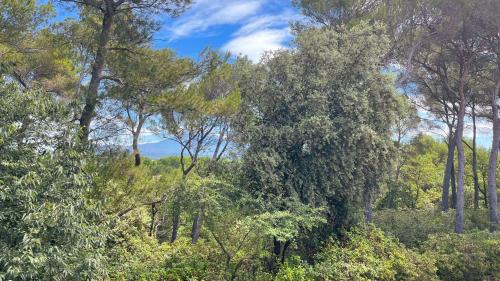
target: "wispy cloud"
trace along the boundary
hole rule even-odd
[[[228,24],[237,24],[242,22],[255,15],[261,8],[265,2],[264,0],[220,0],[216,1],[212,0],[200,0],[195,3],[192,8],[169,28],[170,36],[170,40],[193,35],[198,34],[207,30],[211,27]]]
[[[271,51],[286,48],[285,43],[290,38],[290,33],[287,27],[282,29],[268,29],[254,32],[236,37],[223,46],[222,49],[232,52],[233,54],[249,56],[247,57],[255,62],[260,61],[262,54],[266,51]]]
[[[280,0],[197,0],[189,11],[171,23],[166,31],[168,41],[180,40],[184,38],[203,37],[225,37],[221,49],[239,55],[245,55],[255,62],[259,60],[264,52],[285,48],[291,37],[289,26],[290,21],[297,18],[298,13],[289,6],[284,6]],[[236,31],[228,33],[227,29],[220,29],[224,26],[230,26],[232,31],[236,27]]]
[[[287,48],[287,42],[291,39],[291,34],[289,26],[290,21],[297,18],[297,14],[291,10],[285,10],[278,14],[270,15],[261,15],[251,18],[242,25],[238,31],[233,34],[231,40],[225,44],[222,48],[235,54],[247,55],[252,61],[256,62],[260,60],[264,52]]]

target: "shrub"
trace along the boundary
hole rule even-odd
[[[424,244],[423,249],[435,257],[438,270],[437,273],[440,279],[445,281],[448,280],[458,281],[463,280],[471,281],[478,280],[500,280],[500,233],[490,233],[486,231],[473,232],[475,233],[459,234],[431,235],[430,239]]]
[[[312,273],[312,268],[308,264],[304,262],[297,256],[292,256],[283,264],[278,273],[274,281],[309,281],[314,280]]]
[[[394,236],[402,243],[406,246],[413,248],[420,247],[428,238],[430,234],[447,233],[451,233],[454,229],[454,221],[455,215],[453,209],[446,213],[436,209],[418,210],[413,209],[409,210],[384,210],[378,211],[373,214],[373,223],[385,232]],[[487,210],[482,209],[476,210],[465,210],[465,227],[467,230],[482,229],[488,229]]]
[[[202,241],[196,245],[192,245],[189,239],[183,237],[172,244],[166,243],[158,243],[155,237],[148,236],[145,230],[140,228],[140,215],[135,218],[129,219],[119,222],[115,229],[113,245],[109,247],[108,255],[109,263],[109,280],[139,280],[143,281],[164,280],[212,280],[208,277],[218,272],[218,268],[213,261],[213,257],[208,253],[212,250]],[[209,266],[211,262],[213,266]]]
[[[435,274],[436,270],[433,259],[426,255],[417,253],[407,249],[392,238],[385,236],[382,231],[372,226],[368,226],[364,228],[355,229],[346,235],[347,241],[341,243],[332,241],[318,257],[318,262],[314,269],[316,280],[417,280],[438,280]]]
[[[0,280],[94,280],[105,274],[104,243],[107,235],[106,220],[99,203],[87,198],[88,192],[95,188],[95,175],[86,169],[92,154],[82,152],[77,137],[72,133],[76,130],[67,122],[71,117],[69,109],[45,92],[19,89],[15,84],[5,84],[0,80],[0,273]]]

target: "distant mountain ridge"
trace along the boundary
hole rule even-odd
[[[172,140],[162,140],[162,141],[150,143],[139,144],[139,149],[142,155],[151,159],[156,159],[154,160],[160,159],[164,157],[171,156],[177,156],[180,154],[181,148],[180,144]]]

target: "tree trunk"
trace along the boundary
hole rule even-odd
[[[202,227],[202,215],[204,211],[203,207],[201,207],[198,213],[195,217],[193,223],[191,235],[192,239],[192,244],[196,244],[200,236]],[[226,130],[225,128],[222,128],[219,134],[219,136],[213,153],[211,161],[215,161],[214,162],[218,160],[220,155],[219,154],[220,149],[225,136]]]
[[[172,232],[170,242],[171,243],[175,242],[175,241],[177,238],[178,232],[180,225],[180,213],[179,204],[176,202],[174,202],[173,207],[172,228]]]
[[[287,249],[288,249],[291,243],[289,239],[288,241],[286,241],[283,245],[281,255],[281,263],[284,264],[286,256]]]
[[[474,205],[474,209],[478,209],[479,207],[479,183],[477,167],[477,155],[476,134],[476,129],[477,131],[476,125],[475,104],[473,101],[472,106],[472,114],[473,130],[472,151],[472,170],[473,174],[474,190],[474,199],[473,197]]]
[[[136,167],[141,165],[141,157],[140,152],[138,146],[139,133],[137,132],[133,134],[133,142],[132,147],[135,160],[135,165]]]
[[[446,212],[449,208],[449,197],[450,181],[452,173],[454,157],[455,143],[455,141],[453,135],[452,128],[451,126],[449,130],[448,147],[448,152],[446,165],[445,169],[445,173],[443,181],[442,192],[442,201],[441,199],[442,210]]]
[[[273,238],[273,252],[272,259],[270,265],[270,271],[275,272],[277,273],[279,266],[278,260],[280,256],[281,252],[281,242],[279,241],[274,237]]]
[[[498,115],[499,112],[497,103],[498,95],[500,88],[500,82],[498,82],[496,87],[492,94],[492,100],[493,126],[493,136],[492,145],[490,153],[488,171],[488,203],[490,222],[490,226],[492,230],[496,230],[499,224],[498,205],[496,182],[496,175],[498,156],[498,152],[500,144],[500,118]]]
[[[483,188],[479,190],[483,196],[483,201],[485,209],[486,208],[488,208],[488,198],[487,194],[488,192],[487,175],[485,175],[482,171],[481,173],[483,185]]]
[[[192,231],[192,244],[196,244],[199,238],[201,233],[202,221],[202,215],[203,209],[201,209],[200,212],[197,213],[193,222]]]
[[[157,213],[156,206],[157,205],[153,204],[151,206],[151,220],[149,232],[149,236],[152,236],[154,232],[154,226],[156,214]]]
[[[132,143],[133,152],[135,160],[135,165],[136,167],[141,165],[141,157],[140,152],[138,147],[138,143],[142,128],[147,118],[144,114],[143,111],[143,107],[139,108],[137,126],[135,129],[133,124],[132,126],[133,144]]]
[[[364,212],[365,220],[366,223],[371,223],[372,219],[372,195],[370,190],[366,191],[365,192],[365,208]]]
[[[457,191],[456,184],[456,176],[455,169],[454,158],[453,161],[451,165],[451,176],[450,174],[451,180],[451,193],[452,191],[451,200],[451,208],[456,209],[456,195]]]
[[[290,241],[282,242],[278,241],[274,236],[273,238],[273,249],[274,259],[275,261],[279,261],[282,265],[285,261],[286,255],[286,252],[291,243]],[[275,269],[277,269],[277,266],[275,266]]]
[[[456,202],[455,233],[463,233],[464,229],[464,193],[465,159],[463,140],[464,123],[466,102],[465,99],[464,79],[466,71],[463,71],[461,77],[459,93],[460,97],[459,101],[459,110],[457,118],[456,140],[456,144],[458,155],[457,182]]]
[[[80,134],[82,140],[87,141],[89,136],[91,122],[94,116],[96,107],[98,102],[98,92],[102,74],[105,64],[107,52],[107,47],[110,40],[114,16],[114,12],[110,11],[113,7],[107,7],[108,11],[104,13],[102,23],[101,32],[99,38],[97,51],[95,56],[95,60],[92,66],[91,77],[85,99],[85,104],[79,121],[81,130]]]

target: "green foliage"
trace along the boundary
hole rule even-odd
[[[376,209],[401,209],[412,208],[416,206],[416,201],[414,192],[416,190],[412,188],[410,184],[402,181],[389,180],[386,184],[386,188],[383,195],[376,203]]]
[[[286,281],[347,280],[500,280],[500,234],[483,231],[489,226],[486,206],[489,149],[476,149],[481,203],[477,210],[465,210],[465,235],[453,234],[454,211],[438,212],[448,143],[422,133],[415,135],[421,116],[456,122],[457,105],[475,106],[477,118],[487,118],[491,105],[482,92],[491,92],[498,69],[493,55],[498,53],[498,1],[437,0],[407,1],[341,0],[295,0],[291,1],[311,22],[293,23],[293,48],[267,53],[258,64],[207,48],[197,60],[179,57],[169,49],[152,50],[153,39],[160,26],[156,13],[165,12],[175,17],[193,2],[189,0],[58,0],[78,7],[79,17],[56,22],[51,1],[41,4],[33,0],[0,0],[0,280],[231,280]],[[182,147],[178,157],[141,161],[138,143],[143,129],[176,140]],[[109,129],[128,129],[133,135],[133,154],[113,143],[94,150],[93,144],[122,135]],[[398,79],[423,95],[416,98],[396,94],[393,71],[412,70],[411,76]],[[472,206],[472,161],[465,161],[465,206]],[[370,213],[374,203],[373,225],[360,225],[361,215]],[[422,114],[420,106],[427,107],[431,114]],[[472,153],[466,147],[465,158],[472,159]],[[387,67],[394,62],[403,68]]]
[[[474,232],[461,235],[453,233],[432,235],[422,248],[436,259],[437,271],[440,280],[447,281],[452,281],[496,280],[500,278],[500,233],[490,233],[486,231]]]
[[[15,86],[1,84],[0,89],[0,153],[2,157],[0,164],[0,230],[0,280],[48,280],[93,279],[105,275],[105,261],[103,257],[104,243],[106,236],[106,223],[98,203],[89,200],[86,195],[94,185],[93,180],[94,175],[86,171],[88,155],[79,152],[79,147],[73,142],[72,129],[63,123],[68,118],[66,109],[45,93],[40,91],[21,92]]]
[[[96,198],[107,198],[104,205],[108,213],[117,214],[142,205],[148,202],[159,200],[168,191],[179,185],[181,181],[180,171],[172,167],[167,163],[160,164],[148,162],[140,166],[135,166],[134,162],[130,156],[123,153],[117,152],[99,156],[98,161],[94,162],[93,170],[99,175],[96,179],[97,187],[92,191],[92,195]]]
[[[309,208],[299,204],[294,208],[290,208],[290,210],[282,211],[266,212],[248,218],[252,223],[253,227],[256,227],[263,234],[272,237],[281,242],[292,241],[299,236],[300,231],[310,230],[322,224],[326,223],[323,212],[325,210],[318,208]]]
[[[155,238],[147,235],[147,225],[149,218],[145,209],[140,209],[132,211],[128,216],[116,220],[111,226],[113,230],[108,241],[106,254],[109,261],[108,266],[109,280],[159,280],[161,275],[165,273],[162,265],[165,249],[167,247],[162,247]]]
[[[16,40],[23,37],[37,29],[44,21],[48,17],[52,10],[52,6],[50,3],[43,5],[37,5],[36,0],[0,0],[0,11],[3,11],[0,15],[0,46],[4,43],[15,44]]]
[[[443,178],[447,151],[447,145],[442,141],[435,139],[428,135],[420,134],[409,140],[399,139],[399,153],[396,164],[397,165],[395,174],[387,184],[387,188],[384,195],[377,203],[377,208],[381,209],[388,208],[398,209],[399,208],[409,208],[426,209],[435,207],[440,203]],[[398,128],[398,137],[404,130],[406,125]],[[398,126],[402,125],[398,122]]]
[[[312,208],[327,208],[326,216],[330,232],[347,226],[346,204],[357,205],[364,190],[375,190],[389,168],[391,154],[393,147],[390,138],[390,130],[395,117],[396,103],[391,78],[381,73],[379,59],[387,46],[382,27],[363,24],[339,33],[328,29],[310,29],[300,34],[296,40],[297,50],[278,52],[265,59],[262,65],[251,67],[242,67],[240,86],[242,94],[242,114],[246,114],[248,120],[243,126],[243,141],[248,144],[243,163],[245,183],[249,191],[264,202],[266,210],[277,211],[296,209],[299,203]]]
[[[154,51],[147,48],[135,49],[135,53],[124,56],[121,53],[111,57],[109,61],[110,66],[113,77],[119,81],[119,83],[109,83],[109,93],[124,104],[124,108],[131,110],[136,114],[149,114],[153,112],[152,108],[155,100],[163,94],[168,94],[175,90],[180,84],[191,79],[195,73],[194,64],[191,60],[177,57],[171,50],[165,49]]]
[[[336,241],[332,241],[317,257],[317,263],[314,268],[314,274],[317,280],[427,280],[438,280],[436,274],[436,269],[433,259],[426,255],[417,253],[407,249],[392,238],[384,235],[383,232],[371,226],[354,230],[347,234],[347,241],[340,242]]]
[[[312,272],[312,267],[306,263],[305,263],[299,258],[301,257],[293,256],[288,258],[286,262],[281,266],[279,271],[274,280],[277,281],[310,281],[314,280]]]
[[[370,14],[374,11],[378,4],[378,1],[362,0],[292,0],[292,3],[299,8],[304,15],[321,24],[331,26],[333,27],[345,24],[350,24],[350,25],[358,23],[362,19],[368,19]]]
[[[453,232],[454,223],[454,212],[450,211],[445,213],[435,209],[416,210],[414,209],[407,209],[405,210],[383,210],[375,212],[373,216],[373,223],[385,232],[398,238],[400,242],[411,248],[419,247],[428,239],[430,235],[436,235]],[[476,210],[468,209],[465,213],[465,230],[484,229],[488,229],[487,210]]]

